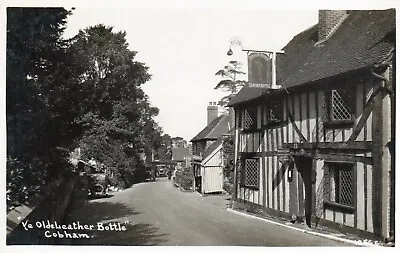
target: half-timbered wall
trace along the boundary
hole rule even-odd
[[[370,145],[373,139],[372,123],[374,115],[373,107],[366,104],[373,93],[378,87],[379,81],[369,78],[364,81],[359,78],[345,81],[345,85],[353,87],[353,124],[338,127],[327,125],[328,111],[327,105],[326,90],[333,86],[325,85],[319,91],[315,88],[281,95],[277,100],[282,105],[282,121],[271,125],[267,123],[268,98],[250,106],[257,108],[257,129],[243,129],[245,117],[244,113],[247,107],[236,108],[236,126],[239,126],[236,146],[238,159],[249,154],[255,158],[259,159],[259,186],[249,188],[237,181],[237,198],[242,201],[254,203],[268,209],[285,213],[289,215],[304,215],[305,209],[305,188],[302,176],[295,163],[293,170],[293,176],[290,183],[288,179],[288,163],[281,159],[284,152],[294,155],[307,155],[312,158],[313,168],[308,168],[316,171],[312,190],[313,194],[313,217],[333,222],[350,227],[374,233],[376,228],[373,223],[374,198],[373,185],[373,168]],[[347,162],[356,164],[353,171],[353,191],[354,211],[344,211],[339,208],[333,208],[325,206],[324,190],[327,186],[325,178],[324,169],[328,162]],[[296,144],[311,144],[303,149],[292,149]],[[352,146],[347,146],[349,140]]]

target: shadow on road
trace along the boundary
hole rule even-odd
[[[130,246],[157,245],[167,240],[161,239],[167,234],[156,234],[159,229],[150,224],[144,224],[142,223],[134,224],[134,216],[140,214],[140,212],[135,211],[133,207],[121,202],[112,197],[108,198],[94,199],[88,200],[84,188],[75,192],[74,199],[70,206],[68,213],[65,218],[63,224],[67,225],[78,221],[82,224],[93,225],[92,229],[60,231],[65,236],[57,240],[57,245],[121,245]],[[103,229],[111,224],[119,224],[125,227],[125,231],[107,230],[99,229],[99,222]],[[65,233],[67,233],[73,237],[74,233],[79,237],[79,234],[86,234],[91,238],[66,238]]]
[[[126,231],[99,231],[89,232],[87,233],[93,237],[89,239],[71,239],[59,244],[78,245],[101,245],[124,246],[155,246],[168,240],[162,239],[167,234],[157,234],[158,228],[157,228],[149,224],[138,223],[140,224],[129,225],[131,224],[125,225]],[[103,223],[104,227],[111,223]]]
[[[98,222],[103,221],[121,218],[131,215],[135,215],[140,214],[123,203],[103,201],[99,202],[95,201],[88,201],[77,209],[71,210],[71,213],[67,215],[65,222],[66,224],[70,223],[74,221],[79,221],[83,223],[90,224],[94,224]]]

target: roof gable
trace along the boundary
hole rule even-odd
[[[202,140],[211,139],[217,139],[227,132],[229,131],[229,122],[230,116],[228,115],[221,115],[215,119],[196,135],[191,141],[192,142]]]
[[[203,155],[204,159],[203,158],[203,163],[205,163],[209,160],[209,156],[215,152],[216,150],[221,148],[222,146],[223,139],[221,138],[220,138],[213,143],[205,150]]]

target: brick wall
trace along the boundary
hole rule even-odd
[[[216,102],[209,102],[209,106],[207,108],[207,125],[211,123],[212,121],[218,117],[218,106]]]

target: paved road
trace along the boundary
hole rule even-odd
[[[349,246],[342,243],[307,234],[235,214],[226,210],[228,203],[227,196],[211,196],[203,197],[197,193],[183,193],[166,180],[160,180],[156,182],[138,184],[122,192],[116,193],[113,197],[94,200],[89,201],[82,206],[77,204],[66,222],[79,221],[84,224],[96,224],[100,221],[104,224],[119,223],[126,226],[126,231],[119,232],[115,231],[87,231],[94,238],[88,239],[79,239],[61,240],[62,244],[132,245],[164,245],[197,246],[205,245],[214,246]]]

